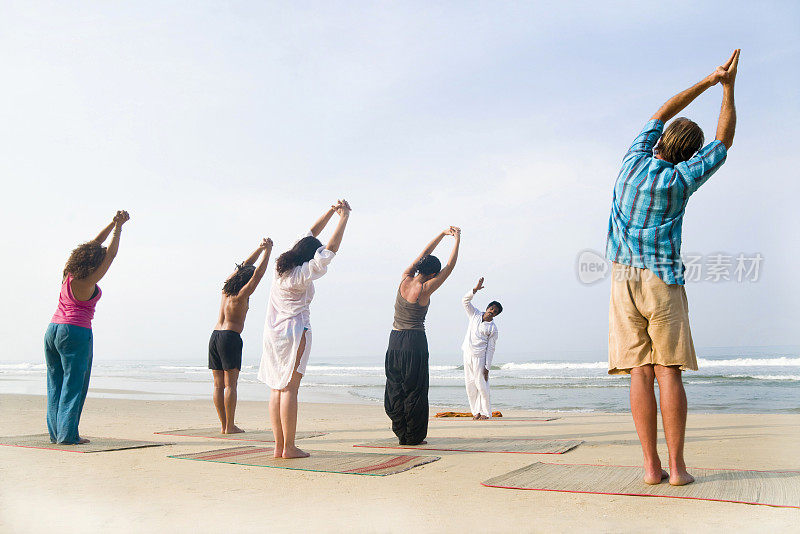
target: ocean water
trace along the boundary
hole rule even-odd
[[[684,372],[684,382],[691,412],[765,413],[800,413],[800,350],[755,350],[710,351],[699,355],[699,372]],[[625,376],[608,376],[606,361],[594,358],[579,361],[534,359],[494,365],[490,375],[493,409],[511,408],[566,412],[623,412],[629,409],[628,392],[629,378]],[[94,362],[89,396],[157,400],[210,398],[211,373],[204,365],[177,361],[149,362],[103,361],[98,358]],[[382,362],[338,363],[334,361],[314,361],[313,354],[301,387],[301,401],[324,402],[382,403],[385,378]],[[463,369],[459,363],[439,364],[434,361],[430,367],[430,402],[434,405],[466,410]],[[46,394],[45,363],[4,362],[0,364],[0,393]],[[267,388],[257,380],[257,365],[246,365],[240,375],[239,398],[243,400],[267,400]]]

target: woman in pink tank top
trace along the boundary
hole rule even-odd
[[[95,239],[79,246],[72,252],[65,267],[57,309],[45,334],[45,356],[47,368],[47,424],[51,443],[78,444],[89,442],[79,437],[78,426],[83,406],[88,390],[93,354],[93,341],[91,325],[96,304],[102,293],[97,284],[107,272],[117,253],[123,224],[130,218],[126,211],[118,211],[110,224],[105,227]],[[113,231],[113,237],[107,249],[102,244]]]

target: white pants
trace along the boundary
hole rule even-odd
[[[464,363],[465,383],[471,412],[474,416],[480,414],[490,417],[492,413],[491,408],[490,394],[488,384],[484,374],[485,366],[485,357],[474,357],[470,351],[463,351]]]

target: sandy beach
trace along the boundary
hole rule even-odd
[[[82,435],[174,442],[171,446],[86,454],[0,446],[0,529],[4,532],[144,532],[217,532],[230,528],[243,533],[293,527],[305,532],[460,532],[477,529],[494,532],[595,531],[683,531],[730,528],[747,531],[796,531],[800,510],[707,501],[512,490],[483,487],[479,482],[537,461],[576,463],[636,465],[641,457],[631,418],[625,414],[547,414],[531,412],[507,412],[506,416],[558,416],[557,420],[546,422],[512,422],[432,421],[428,436],[557,438],[586,440],[580,447],[562,455],[501,454],[422,451],[441,460],[401,473],[383,477],[323,473],[172,459],[166,456],[230,447],[237,443],[210,439],[154,435],[154,431],[215,425],[215,417],[209,401],[145,401],[88,398],[81,424]],[[800,469],[800,415],[768,415],[690,414],[687,432],[687,456],[690,467],[760,469]],[[353,444],[392,436],[381,405],[302,404],[298,430],[329,432],[326,436],[297,442],[303,448],[354,452]],[[0,436],[44,432],[45,397],[32,395],[1,395],[0,400]],[[241,402],[236,419],[244,429],[266,429],[266,403]]]

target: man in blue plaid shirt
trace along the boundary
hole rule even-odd
[[[695,480],[686,470],[683,453],[687,405],[681,374],[683,370],[697,370],[697,362],[689,325],[687,297],[684,288],[684,267],[680,257],[682,221],[688,199],[725,161],[733,140],[735,127],[734,86],[740,51],[735,50],[729,60],[700,82],[671,98],[653,115],[626,154],[615,185],[605,257],[612,262],[612,284],[609,314],[609,374],[631,374],[631,410],[644,456],[644,483],[657,484],[668,477],[671,485],[683,485]],[[715,140],[703,148],[704,136],[699,126],[687,118],[677,118],[665,129],[663,124],[673,118],[702,93],[719,82],[723,86],[723,97]],[[655,378],[659,384],[662,420],[669,453],[669,473],[663,470],[656,448],[657,428],[657,408],[654,389]]]

